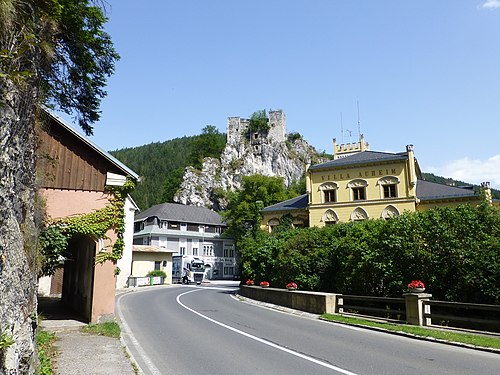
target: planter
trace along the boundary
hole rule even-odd
[[[261,285],[262,288],[267,288],[270,286],[268,285]]]
[[[413,293],[421,293],[425,291],[425,288],[413,288],[408,290],[410,291],[408,292]]]
[[[297,290],[297,288],[287,288],[287,290],[292,291]]]

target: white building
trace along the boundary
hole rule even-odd
[[[222,236],[227,226],[219,214],[207,208],[195,206],[190,206],[174,203],[162,203],[135,215],[133,245],[143,245],[158,246],[170,251],[175,255],[194,255],[205,261],[206,269],[206,278],[211,279],[232,279],[236,271],[236,253],[233,239]]]

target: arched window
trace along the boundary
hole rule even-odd
[[[366,188],[368,185],[367,181],[362,179],[357,179],[349,182],[347,186],[350,188],[351,192],[351,197],[352,201],[366,200],[367,199],[366,192]]]
[[[366,211],[362,208],[361,207],[357,207],[351,214],[350,219],[353,221],[366,220],[368,219],[368,215]]]
[[[322,202],[323,203],[333,203],[337,201],[337,193],[338,185],[334,182],[325,182],[319,186],[318,190],[322,192],[321,196]]]
[[[269,233],[272,233],[273,229],[279,225],[280,223],[279,219],[277,218],[273,218],[269,220],[267,226],[268,224],[268,229]]]
[[[397,187],[399,183],[400,182],[398,178],[394,176],[387,176],[382,178],[381,177],[378,181],[379,186],[380,184],[381,193],[381,197],[385,199],[398,197],[398,191]]]
[[[333,225],[337,223],[339,221],[338,216],[333,210],[329,209],[327,210],[326,210],[322,217],[321,221],[323,221],[325,225]]]
[[[383,209],[381,216],[382,218],[387,220],[388,219],[399,216],[400,214],[399,210],[394,206],[393,205],[389,205]]]
[[[306,227],[306,219],[302,217],[294,217],[292,224],[294,228],[302,228]]]

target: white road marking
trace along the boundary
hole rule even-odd
[[[235,328],[215,320],[192,309],[181,302],[180,298],[185,295],[191,293],[202,290],[201,288],[197,289],[188,291],[178,295],[176,299],[178,304],[189,311],[207,320],[232,331],[261,343],[285,352],[295,356],[319,365],[333,370],[343,374],[350,375],[357,375],[357,374],[330,364],[292,350],[282,346],[278,345]]]
[[[128,325],[124,319],[121,312],[120,303],[121,299],[124,294],[118,297],[117,302],[117,312],[120,320],[120,324],[122,327],[125,334],[129,336],[130,340],[150,372],[151,374],[156,375],[162,375],[162,372],[154,365],[152,361],[141,346],[138,341],[133,334]],[[138,366],[139,366],[136,359],[132,357]],[[141,368],[140,371],[144,372]]]

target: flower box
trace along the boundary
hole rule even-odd
[[[423,282],[419,280],[414,280],[410,282],[407,287],[408,287],[409,292],[416,293],[420,293],[425,291],[425,286]]]

